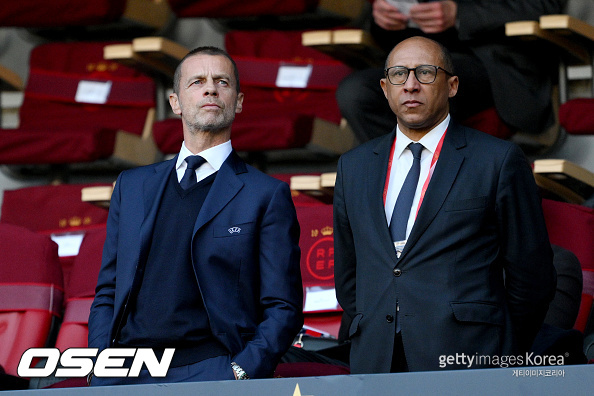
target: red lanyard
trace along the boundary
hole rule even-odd
[[[423,200],[431,178],[437,161],[439,157],[447,130],[447,128],[441,138],[437,146],[431,161],[430,169],[427,177],[423,185],[421,192],[419,203],[417,207],[417,214]],[[383,194],[383,202],[385,206],[392,166],[396,143],[396,137],[395,137],[390,153],[388,165],[388,169]]]

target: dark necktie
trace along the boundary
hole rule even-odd
[[[195,170],[207,161],[204,158],[198,155],[188,156],[185,160],[187,164],[187,168],[180,182],[180,186],[185,190],[186,190],[196,184],[197,180]]]
[[[406,233],[407,225],[420,174],[420,170],[421,154],[424,147],[419,143],[412,143],[407,147],[411,150],[414,159],[411,167],[406,177],[400,192],[397,198],[392,215],[389,228],[393,242],[402,241],[406,239]]]

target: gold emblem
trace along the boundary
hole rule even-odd
[[[321,232],[323,236],[328,236],[333,235],[333,227],[327,226],[323,228],[322,228]]]

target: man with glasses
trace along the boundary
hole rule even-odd
[[[440,42],[451,52],[456,70],[463,83],[451,105],[451,115],[461,123],[483,111],[494,107],[501,120],[513,130],[534,134],[543,133],[554,121],[551,102],[552,82],[556,75],[557,64],[554,52],[543,43],[506,39],[504,29],[506,22],[525,20],[537,20],[541,15],[562,13],[566,0],[522,0],[518,1],[500,0],[479,1],[473,0],[373,0],[370,33],[381,48],[388,52],[400,41],[413,36],[422,35]],[[341,82],[335,94],[342,114],[361,143],[389,132],[396,120],[384,100],[377,81],[384,76],[380,67],[355,71]],[[407,3],[416,3],[407,10],[397,8]]]
[[[460,125],[451,120],[449,102],[461,84],[446,49],[435,41],[414,36],[398,44],[388,56],[381,88],[398,122],[391,133],[367,142],[343,155],[339,161],[334,200],[335,275],[337,298],[344,311],[351,343],[351,373],[373,373],[486,367],[498,366],[501,358],[512,359],[528,351],[541,325],[554,292],[556,280],[551,251],[538,193],[530,167],[520,149],[513,144]]]

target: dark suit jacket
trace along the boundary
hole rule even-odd
[[[527,20],[537,21],[541,15],[562,13],[567,0],[456,0],[458,7],[457,29],[453,29],[442,34],[430,34],[426,36],[442,42],[450,42],[452,35],[480,59],[489,77],[495,105],[501,118],[507,123],[522,131],[537,133],[541,132],[553,122],[553,109],[551,103],[552,78],[556,76],[557,62],[555,51],[538,41],[524,41],[513,38],[506,38],[504,28],[507,22]],[[402,39],[402,32],[388,32],[374,25],[371,31],[380,44],[388,51]],[[418,29],[407,35],[422,34]],[[453,53],[461,50],[458,48],[449,48]]]
[[[399,306],[398,316],[407,362],[411,371],[439,369],[439,356],[459,353],[502,356],[528,350],[541,324],[555,289],[555,274],[550,246],[537,190],[529,165],[518,146],[451,122],[447,132],[439,159],[415,223],[401,257],[397,259],[388,229],[382,197],[391,145],[395,136],[394,132],[366,143],[343,155],[339,162],[334,200],[335,276],[337,299],[352,321],[349,332],[352,343],[351,368],[353,373],[389,372],[392,356],[397,301]]]
[[[247,165],[233,151],[220,169],[195,223],[192,250],[192,258],[213,334],[229,351],[232,358],[253,378],[270,376],[283,353],[287,350],[303,323],[302,312],[302,290],[300,270],[299,228],[288,185],[266,175]],[[126,171],[119,176],[112,196],[102,263],[89,321],[89,346],[101,349],[112,346],[131,288],[141,279],[137,271],[146,261],[160,199],[176,161],[175,159]],[[238,227],[239,231],[231,233],[230,227]]]

